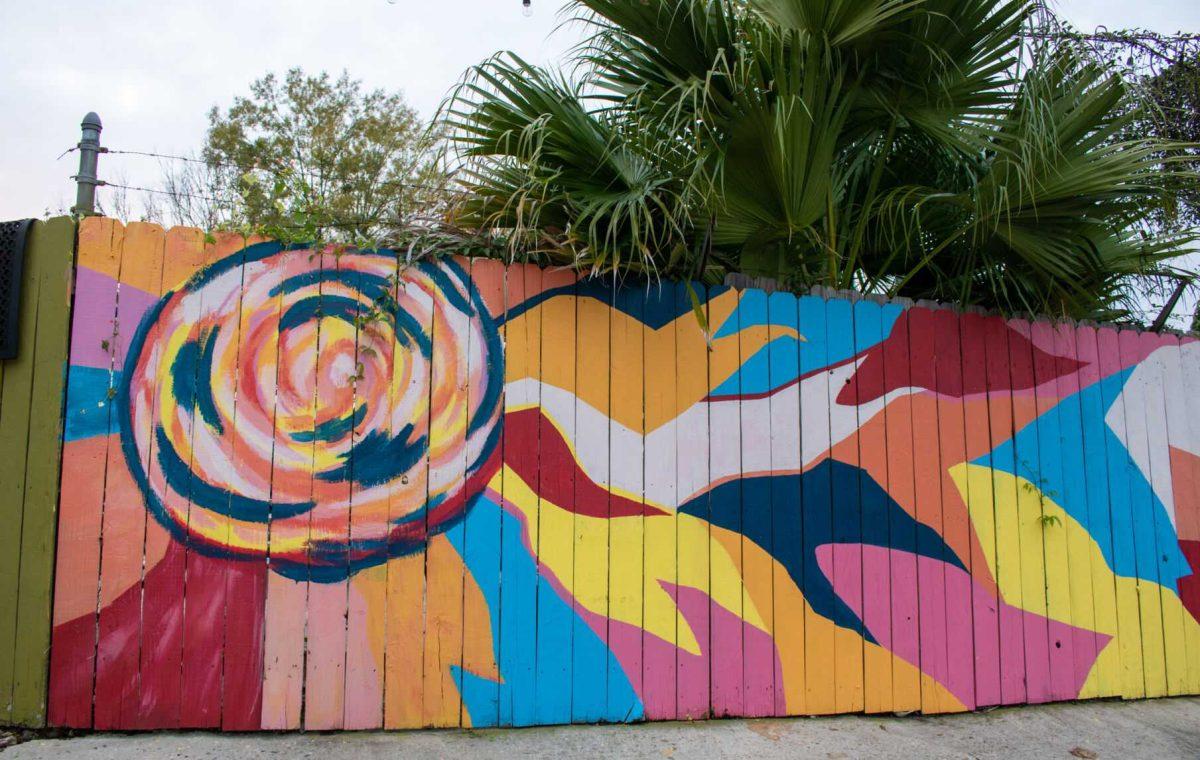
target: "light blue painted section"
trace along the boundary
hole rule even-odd
[[[1106,402],[1101,392],[1101,387],[1106,380],[1082,390],[1073,397],[1077,403],[1070,406],[1080,417],[1081,440],[1075,443],[1079,450],[1078,457],[1082,462],[1082,482],[1088,505],[1088,521],[1083,524],[1097,544],[1111,569],[1118,563],[1117,556],[1125,553],[1124,547],[1119,550],[1114,538],[1113,527],[1115,523],[1113,517],[1106,447],[1110,437],[1108,427],[1104,420],[1105,410],[1113,401]],[[1121,559],[1121,563],[1131,567],[1131,562]]]
[[[67,405],[65,423],[65,440],[69,441],[108,434],[110,430],[109,408],[113,402],[109,397],[109,387],[117,388],[121,381],[121,373],[102,368],[72,365],[68,372]]]
[[[575,626],[578,616],[557,593],[538,594],[538,569],[524,542],[523,524],[487,497],[476,499],[461,524],[465,530],[446,533],[452,545],[458,550],[486,600],[493,632],[493,647],[501,678],[498,682],[452,667],[452,675],[461,681],[462,698],[474,725],[536,725],[541,714],[570,716],[571,682],[540,684],[536,673],[542,670],[542,659],[550,671],[570,672],[572,659],[577,664],[576,679],[587,678],[610,709],[601,719],[612,722],[641,720],[644,708],[620,666],[588,626]],[[562,632],[555,637],[572,643],[556,649],[538,647],[536,630]],[[547,702],[545,713],[538,704],[539,699]],[[463,537],[469,537],[470,544],[464,548]],[[535,652],[540,663],[534,667]]]
[[[829,332],[805,330],[789,310],[777,311],[772,316],[767,307],[768,298],[762,291],[750,290],[744,293],[738,306],[714,334],[714,339],[727,337],[753,326],[773,324],[796,329],[804,339],[799,345],[792,337],[776,338],[742,363],[741,368],[716,387],[711,397],[764,395],[794,382],[800,377],[822,368],[843,362],[883,341],[891,330],[904,308],[893,304],[882,307],[882,317],[877,320],[873,318],[859,329],[850,316],[852,305],[844,299],[825,300],[812,296],[805,296],[798,300],[814,299],[828,305],[831,314],[838,315]],[[776,367],[798,367],[798,371],[779,373],[771,368]],[[859,302],[863,307],[875,310],[881,308],[870,302]],[[810,300],[810,313],[816,302]]]
[[[769,324],[770,320],[765,293],[759,290],[747,290],[741,294],[738,305],[725,321],[713,335],[714,339],[718,339],[736,334],[739,330],[743,330],[753,326]]]
[[[765,394],[774,389],[795,381],[797,376],[796,372],[798,347],[795,339],[789,336],[785,336],[773,340],[756,353],[712,392],[712,397]],[[791,368],[782,374],[771,371],[771,366]],[[772,375],[776,381],[776,386],[771,383]]]
[[[856,349],[856,353],[860,354],[882,342],[887,334],[882,323],[881,308],[879,304],[871,301],[863,300],[854,303],[854,338]]]
[[[826,304],[826,334],[828,358],[826,366],[834,365],[852,357],[856,354],[855,345],[855,333],[852,304],[848,300],[838,299],[829,299]]]
[[[806,339],[799,347],[801,373],[805,373],[828,364],[828,355],[825,316],[825,300],[815,296],[804,296],[798,299],[799,325],[800,332]]]
[[[1147,579],[1177,591],[1177,580],[1192,572],[1179,547],[1164,506],[1125,447],[1103,420],[1133,370],[1127,368],[1067,398],[1020,430],[1016,436],[974,462],[1017,475],[1039,486],[1045,494],[1081,524],[1095,538],[1112,570],[1118,575]],[[1063,469],[1056,450],[1052,458],[1047,447],[1063,445],[1063,428],[1085,431],[1082,443],[1083,473],[1071,468]],[[1110,509],[1089,508],[1088,489],[1078,482],[1084,472],[1089,480],[1107,478]],[[1102,494],[1098,484],[1092,488],[1098,500]],[[1155,546],[1163,549],[1160,557]],[[1039,447],[1044,454],[1039,460]]]
[[[499,628],[497,624],[500,603],[502,511],[491,502],[481,498],[473,502],[463,523],[463,532],[459,534],[448,535],[452,544],[465,557],[464,563],[488,604],[492,626],[494,655],[499,663],[497,632]],[[473,727],[492,727],[500,725],[500,697],[502,688],[500,683],[464,672],[462,676],[463,699]],[[465,539],[465,546],[460,546],[454,541],[460,535]],[[504,671],[500,669],[502,680]]]

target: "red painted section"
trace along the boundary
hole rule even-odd
[[[884,366],[905,367],[912,374],[908,381],[912,387],[933,391],[956,398],[991,391],[1006,389],[1021,390],[1033,387],[1033,372],[1003,380],[1004,385],[999,387],[989,384],[986,377],[976,373],[961,376],[939,377],[935,362],[909,362],[909,348],[911,336],[929,336],[934,333],[937,311],[920,308],[909,309],[907,320],[898,320],[888,338],[867,351],[857,371],[837,397],[838,404],[864,404],[900,388],[885,377]],[[1031,353],[1037,377],[1056,378],[1061,372],[1072,373],[1081,366],[1080,362],[1058,358],[1033,345],[1027,336],[1007,325],[1007,338],[1011,350]]]
[[[505,414],[505,463],[542,497],[564,509],[578,514],[601,518],[667,514],[661,510],[608,491],[594,482],[579,466],[562,434],[536,407]],[[573,478],[561,473],[555,477],[547,477],[546,462],[556,462],[563,468],[574,468]],[[538,457],[523,456],[521,452],[540,452],[540,466]]]
[[[177,573],[187,559],[186,618],[177,599],[159,595],[146,598],[147,635],[139,642],[142,586],[133,586],[105,609],[108,622],[101,632],[95,682],[96,727],[136,728],[163,727],[159,715],[171,720],[180,705],[183,726],[214,727],[221,724],[222,651],[226,648],[239,655],[228,660],[224,691],[231,727],[259,728],[262,681],[262,613],[265,597],[265,568],[260,565],[200,555],[173,541],[162,561],[147,572],[146,586],[160,582],[156,576]],[[64,676],[89,669],[96,632],[94,616],[85,615],[56,627],[54,634],[58,657],[50,688],[54,725],[85,728],[91,726],[91,716],[78,707],[93,702],[90,680]],[[230,586],[228,612],[234,619],[226,640],[225,607],[216,603],[227,575]],[[121,704],[140,704],[140,717],[120,714]],[[182,682],[179,676],[179,651],[184,653]]]
[[[1180,540],[1179,545],[1192,570],[1192,574],[1179,579],[1178,584],[1181,600],[1184,606],[1195,619],[1200,623],[1200,541],[1194,540]]]
[[[181,667],[183,635],[183,612],[184,568],[187,552],[173,540],[160,562],[146,573],[143,603],[143,639],[141,657],[141,718],[138,728],[174,728],[179,727],[183,692]]]

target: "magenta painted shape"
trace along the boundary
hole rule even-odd
[[[610,619],[581,607],[576,610],[592,629],[598,633],[607,627],[610,649],[633,684],[637,685],[647,720],[659,720],[675,716],[677,698],[681,718],[707,715],[709,698],[707,679],[711,667],[713,685],[712,706],[719,715],[774,714],[775,699],[765,684],[783,684],[782,664],[773,640],[769,634],[717,605],[710,605],[710,596],[702,590],[660,581],[660,585],[673,599],[699,642],[701,654],[693,654],[626,622]],[[741,668],[723,667],[714,662],[708,637],[699,635],[709,624],[710,608],[712,631],[724,633],[728,640],[741,639],[745,649],[773,662],[773,669],[754,675],[743,673]],[[639,678],[647,661],[662,668],[679,666],[681,672],[696,674],[689,682],[680,681],[677,694],[675,684],[668,680],[658,682]],[[717,683],[742,685],[744,676],[747,682],[760,687],[746,690],[744,699],[740,689],[724,691],[715,688]],[[697,677],[703,672],[704,681]]]
[[[110,353],[115,347],[116,369],[121,368],[127,355],[128,346],[144,314],[159,300],[157,296],[127,284],[121,284],[118,304],[117,281],[106,275],[86,267],[78,267],[76,276],[70,364],[108,369],[112,364],[114,354]],[[119,320],[119,328],[114,342],[114,319]],[[104,348],[106,341],[110,349]]]
[[[1046,627],[1052,641],[1072,640],[1077,648],[1075,663],[1070,671],[1055,674],[1053,681],[1047,676],[1045,682],[1030,682],[1030,693],[1064,692],[1077,697],[1099,654],[1112,638],[1108,635],[1083,629],[1019,609],[993,597],[1002,621]],[[917,579],[909,553],[877,546],[853,544],[827,544],[817,548],[817,560],[822,571],[832,580],[832,563],[846,561],[862,550],[863,573],[868,577],[881,577],[890,574],[892,598],[904,606],[916,605],[918,597]],[[866,606],[864,625],[879,644],[917,667],[945,687],[968,708],[975,709],[977,703],[970,679],[953,675],[947,666],[947,657],[922,658],[913,637],[893,638],[889,619],[876,613],[884,605],[872,599]],[[921,579],[944,574],[945,605],[968,605],[984,603],[990,593],[961,569],[930,557],[918,556]],[[937,646],[951,658],[969,656],[972,642],[963,637],[953,636]],[[859,615],[865,614],[858,595],[838,583],[834,583],[835,592]],[[993,693],[1000,688],[993,676],[984,676],[981,692]],[[871,584],[866,587],[867,597],[888,592],[883,586]],[[1041,671],[1026,673],[1026,677],[1037,677]],[[983,672],[994,673],[994,669],[988,668]]]

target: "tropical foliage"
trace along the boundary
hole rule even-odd
[[[1128,129],[1142,114],[1130,107],[1123,81],[1066,45],[1024,34],[1038,6],[1030,0],[575,0],[569,13],[589,31],[564,72],[531,65],[511,53],[498,54],[473,68],[444,105],[440,120],[449,135],[455,176],[468,191],[452,213],[455,225],[505,234],[513,252],[592,269],[718,281],[728,272],[771,277],[793,287],[821,285],[1019,310],[1116,319],[1131,302],[1133,275],[1184,276],[1169,264],[1194,239],[1187,230],[1152,236],[1137,224],[1150,211],[1173,201],[1166,186],[1196,182],[1176,160],[1179,146]]]

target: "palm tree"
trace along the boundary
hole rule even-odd
[[[1132,276],[1186,276],[1169,265],[1195,238],[1189,233],[1150,239],[1136,231],[1138,218],[1164,199],[1164,182],[1196,181],[1161,157],[1173,153],[1154,139],[1126,137],[1130,118],[1122,82],[1060,44],[1027,42],[1023,32],[1041,6],[1025,0],[574,0],[570,14],[590,31],[573,53],[569,75],[528,64],[512,53],[501,53],[472,68],[444,105],[440,120],[449,137],[455,174],[468,192],[453,217],[463,227],[504,231],[513,250],[597,272],[615,271],[718,281],[729,271],[774,278],[794,287],[818,285],[1080,317],[1122,318],[1133,298]]]

